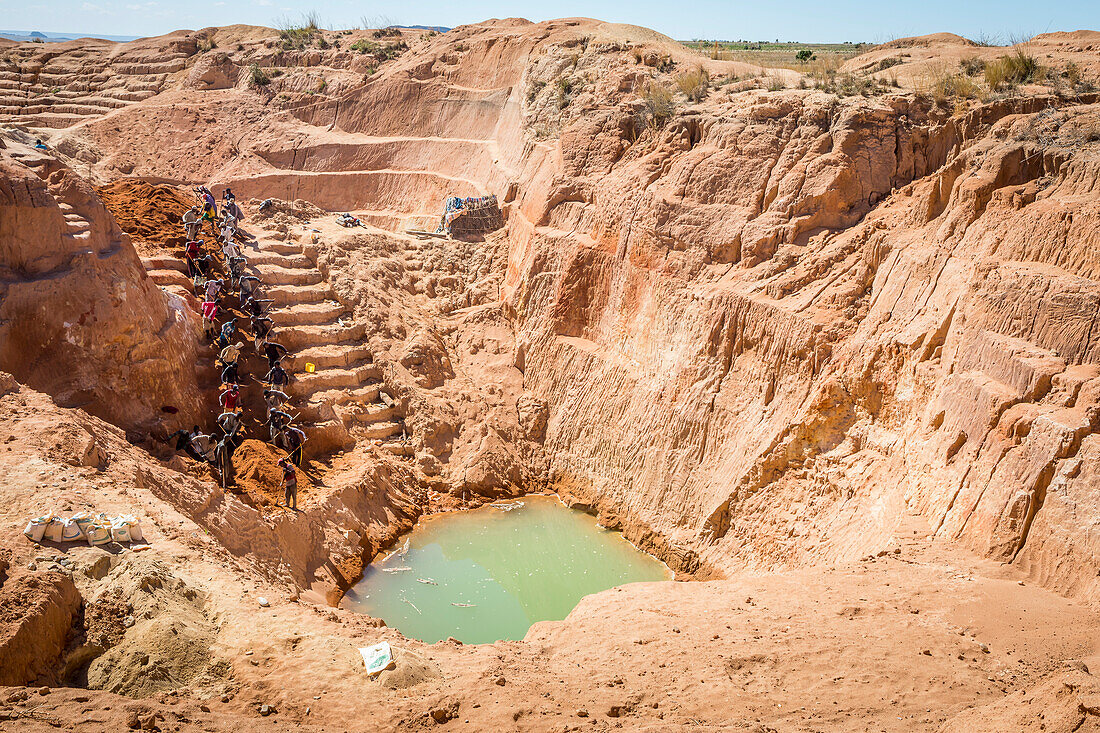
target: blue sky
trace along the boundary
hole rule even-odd
[[[306,11],[317,10],[328,28],[357,26],[362,18],[384,16],[396,23],[453,26],[494,17],[524,17],[534,21],[556,17],[583,16],[647,26],[677,38],[736,38],[840,42],[849,40],[879,42],[901,36],[947,31],[968,35],[1030,35],[1053,30],[1100,29],[1100,2],[1081,0],[912,0],[892,2],[787,0],[783,2],[698,0],[677,3],[666,0],[554,0],[550,2],[483,0],[409,0],[397,3],[374,3],[331,0],[0,0],[0,22],[5,28],[65,33],[155,35],[178,29],[244,23],[270,26],[280,17],[297,17]]]

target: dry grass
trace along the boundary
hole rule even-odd
[[[823,61],[840,66],[849,59],[867,50],[863,44],[774,44],[715,42],[686,43],[691,48],[715,60],[728,60],[748,63],[766,68],[782,68],[805,72],[808,61]],[[809,51],[812,58],[806,59],[804,51]]]
[[[967,101],[973,99],[984,99],[986,95],[985,91],[966,74],[954,72],[945,65],[941,65],[931,70],[927,77],[923,81],[920,91],[925,93],[938,105],[942,107],[951,107],[956,111],[964,109]]]
[[[647,123],[655,127],[662,127],[675,112],[676,106],[672,90],[660,83],[651,81],[646,83],[641,92],[641,96],[645,104]]]
[[[706,70],[700,66],[693,70],[686,71],[676,75],[675,80],[680,91],[692,102],[700,102],[706,97],[710,87],[710,77]]]
[[[977,57],[968,57],[960,60],[959,67],[962,72],[968,76],[975,76],[984,73],[987,65],[985,60]]]
[[[822,83],[832,82],[836,77],[840,68],[845,61],[838,56],[832,55],[815,60],[809,64],[808,75],[817,82]]]
[[[1035,83],[1041,81],[1045,75],[1045,71],[1037,57],[1030,53],[1026,47],[1018,47],[1010,53],[986,64],[984,71],[986,83],[991,90],[998,91],[1007,88],[1013,88],[1020,84]]]
[[[843,60],[835,56],[820,59],[810,64],[809,75],[813,80],[815,88],[825,92],[842,96],[869,96],[886,91],[890,85],[886,82],[879,80],[872,76],[859,73],[839,72]]]

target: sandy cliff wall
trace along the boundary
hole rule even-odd
[[[0,162],[0,367],[37,389],[51,394],[61,406],[79,406],[126,429],[164,431],[203,420],[208,412],[201,404],[195,374],[198,327],[197,318],[178,297],[164,293],[149,280],[127,236],[121,232],[88,183],[56,159],[10,139]]]
[[[996,558],[1017,562],[1058,588],[1095,596],[1097,483],[1089,468],[1098,428],[1096,233],[1097,146],[1076,132],[1096,123],[1096,107],[1068,105],[1060,112],[1053,139],[1035,130],[1047,114],[1035,100],[997,105],[952,121],[899,98],[838,107],[808,95],[769,95],[670,123],[661,133],[629,146],[615,138],[614,114],[601,126],[563,133],[557,191],[524,191],[521,216],[513,217],[506,301],[514,311],[526,386],[551,404],[547,444],[558,483],[623,520],[628,532],[669,552],[682,566],[755,567],[856,556],[878,548],[906,513],[921,513],[943,539],[960,540]]]

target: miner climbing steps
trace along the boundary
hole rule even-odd
[[[261,238],[242,249],[249,269],[269,285],[264,292],[272,301],[269,314],[275,324],[271,338],[289,349],[283,364],[296,375],[287,389],[302,425],[320,449],[345,449],[358,439],[381,440],[383,449],[398,455],[406,455],[405,427],[397,405],[382,384],[382,373],[368,347],[362,341],[366,327],[351,321],[349,310],[335,298],[332,290],[302,244]]]

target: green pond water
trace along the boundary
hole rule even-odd
[[[507,511],[487,507],[476,510],[447,514],[425,520],[408,537],[408,546],[369,566],[360,582],[344,596],[344,606],[384,620],[407,636],[432,643],[452,636],[466,643],[486,643],[504,639],[522,639],[530,626],[537,621],[563,619],[583,596],[629,582],[670,580],[672,576],[666,565],[636,549],[618,533],[599,528],[593,516],[564,507],[555,497],[535,496],[522,499],[523,506]]]

